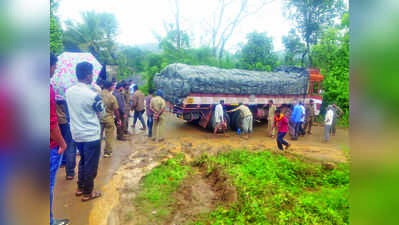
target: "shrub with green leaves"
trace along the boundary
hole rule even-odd
[[[238,201],[227,208],[220,207],[209,215],[208,221],[199,221],[195,224],[209,223],[214,224],[321,224],[325,225],[332,224],[349,224],[349,170],[348,165],[343,164],[330,171],[325,170],[319,165],[308,163],[298,160],[291,160],[282,155],[275,155],[269,152],[250,152],[241,150],[220,154],[215,157],[206,158],[208,165],[217,165],[225,168],[225,172],[231,177],[238,194]]]

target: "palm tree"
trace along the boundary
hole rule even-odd
[[[114,15],[107,13],[96,13],[93,11],[82,13],[82,23],[78,23],[74,21],[69,20],[65,22],[66,28],[64,35],[64,41],[65,49],[72,51],[89,51],[103,63],[109,64],[116,59],[115,55],[113,53],[115,46],[114,38],[117,33],[118,28],[118,24]]]

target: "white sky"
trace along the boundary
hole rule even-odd
[[[174,1],[168,0],[61,0],[59,4],[58,15],[62,21],[69,19],[80,21],[80,13],[86,11],[106,12],[113,13],[116,17],[119,23],[119,33],[117,37],[117,41],[122,44],[131,45],[137,45],[149,43],[158,43],[152,32],[158,33],[162,36],[166,34],[162,21],[168,21],[173,22]],[[266,32],[273,37],[274,45],[275,50],[283,50],[283,46],[281,42],[282,35],[287,35],[293,24],[283,16],[283,0],[276,0],[269,4],[256,14],[248,17],[237,27],[227,44],[226,49],[234,52],[237,48],[239,43],[243,43],[247,34],[253,31]],[[216,6],[216,0],[180,0],[181,27],[188,32],[189,32],[192,45],[196,47],[207,42],[209,33],[206,29],[206,21],[211,19],[212,11]],[[239,5],[235,4],[226,9],[225,16],[233,17]],[[257,2],[250,0],[251,3]]]

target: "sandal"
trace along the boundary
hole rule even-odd
[[[94,192],[89,196],[85,196],[81,199],[83,202],[93,200],[93,199],[101,197],[103,195],[99,192]]]
[[[77,192],[76,190],[75,196],[77,196],[78,197],[83,195],[83,191],[79,190]]]
[[[53,224],[56,225],[68,225],[70,224],[70,220],[68,219],[54,219]]]

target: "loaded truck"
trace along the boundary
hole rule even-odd
[[[213,130],[216,125],[213,117],[214,107],[222,100],[224,100],[224,106],[226,111],[237,107],[240,102],[248,106],[253,114],[254,121],[267,120],[268,112],[268,101],[272,99],[275,105],[291,105],[296,99],[308,104],[311,99],[314,101],[315,113],[319,114],[320,107],[322,103],[322,98],[320,94],[320,90],[323,77],[318,69],[293,67],[282,67],[277,69],[272,72],[260,71],[253,71],[234,69],[223,69],[207,66],[193,66],[182,64],[171,64],[154,76],[154,88],[162,90],[167,104],[168,110],[173,113],[179,118],[190,122],[197,123],[202,127]],[[233,130],[240,128],[240,124],[241,118],[238,112],[229,113],[225,113],[225,120],[229,128]]]

